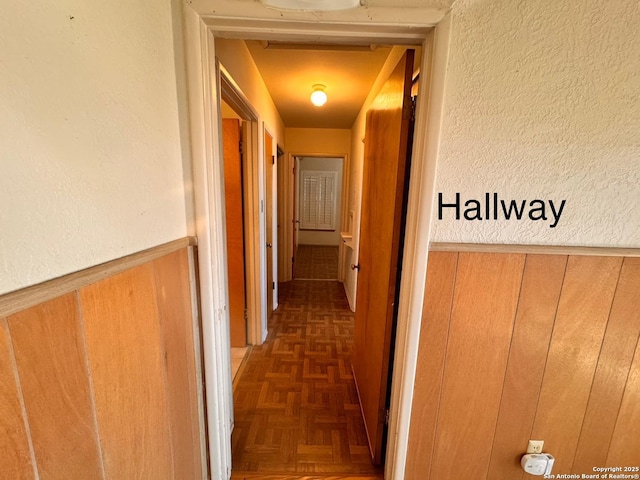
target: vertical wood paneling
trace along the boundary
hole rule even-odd
[[[552,330],[561,290],[567,260],[566,256],[527,255],[507,368],[492,452],[488,478],[493,480],[516,479],[523,477],[523,472],[519,462],[522,454],[526,449],[533,424]]]
[[[572,473],[592,473],[593,465],[602,466],[606,464],[608,452],[629,372],[640,333],[640,307],[638,303],[640,296],[640,258],[626,258],[623,264],[608,323],[580,436]],[[635,456],[636,464],[640,459],[640,417],[636,420],[635,437],[636,441]],[[630,457],[626,464],[631,465]],[[633,420],[628,425],[633,426]]]
[[[532,438],[545,440],[545,449],[556,457],[554,472],[568,474],[572,465],[583,419],[588,400],[610,310],[623,258],[609,257],[569,257],[550,348],[533,431]]]
[[[172,458],[163,356],[152,265],[145,264],[84,288],[80,292],[81,310],[85,327],[87,347],[106,475],[108,479],[123,480],[138,478],[172,479]]]
[[[428,473],[432,458],[438,409],[449,328],[458,253],[431,252],[429,256],[426,284],[422,320],[409,439],[405,478],[429,480]]]
[[[175,473],[175,479],[201,479],[201,470],[199,423],[197,397],[196,372],[190,290],[188,255],[186,250],[180,250],[154,261],[154,267],[159,309],[163,330],[168,387]]]
[[[31,461],[27,435],[20,403],[20,394],[17,387],[6,323],[5,319],[0,319],[0,478],[10,480],[34,479],[34,471]]]
[[[21,381],[21,385],[36,459],[40,476],[49,479],[102,479],[100,458],[89,389],[88,373],[85,368],[85,350],[79,326],[75,294],[71,293],[8,317],[8,322],[14,346],[15,358]]]
[[[607,457],[606,465],[611,466],[637,466],[640,462],[640,340],[636,345],[633,361],[630,368],[622,400]],[[638,310],[638,287],[634,287],[636,292],[630,291],[629,303],[617,303],[618,297],[616,297],[615,309],[612,313],[612,318],[619,315],[627,320],[625,322],[633,322],[634,318],[637,322]],[[623,273],[635,272],[633,281],[636,285],[640,274],[640,259],[634,258],[626,258]]]
[[[431,474],[432,479],[480,479],[487,475],[491,450],[477,447],[492,437],[495,430],[509,348],[524,265],[525,256],[517,254],[486,254],[460,253],[459,257],[444,377]]]

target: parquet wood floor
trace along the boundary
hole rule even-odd
[[[253,347],[245,361],[234,388],[235,425],[232,440],[233,469],[244,474],[277,475],[273,478],[347,478],[351,475],[368,474],[374,478],[382,478],[380,468],[372,465],[356,390],[350,366],[353,331],[353,313],[349,310],[342,284],[330,281],[292,281],[280,286],[280,306],[270,317],[268,337],[264,345]]]
[[[294,275],[294,279],[314,279],[337,280],[338,276],[338,246],[299,245],[295,254]]]

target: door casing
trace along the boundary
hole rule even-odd
[[[224,193],[220,182],[221,146],[217,116],[220,81],[215,59],[215,35],[295,41],[315,41],[319,38],[332,43],[379,42],[386,37],[385,43],[422,44],[422,62],[424,73],[420,79],[420,95],[418,100],[407,217],[402,280],[399,303],[399,315],[394,364],[385,475],[387,479],[401,479],[404,475],[425,283],[432,207],[435,190],[435,169],[438,151],[451,18],[446,15],[432,30],[412,28],[392,23],[363,24],[348,26],[341,22],[306,23],[303,28],[293,22],[200,16],[185,4],[185,34],[192,143],[196,228],[200,249],[200,273],[208,431],[211,474],[213,478],[229,478],[231,470],[230,429],[231,402],[229,369],[228,334],[225,330],[226,283],[224,263],[215,260],[224,257],[224,228],[220,228],[224,213],[220,206]],[[264,201],[264,191],[257,182],[254,193]],[[259,235],[264,240],[264,222],[260,222]],[[264,246],[260,253],[261,266],[265,257]],[[255,145],[260,152],[264,145]]]

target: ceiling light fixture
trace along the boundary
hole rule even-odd
[[[314,11],[319,11],[342,10],[360,7],[360,0],[261,0],[261,3],[268,7],[285,10]]]
[[[325,85],[319,84],[315,84],[312,88],[313,90],[310,99],[313,104],[318,107],[323,106],[327,101],[327,95],[324,90],[326,89]]]

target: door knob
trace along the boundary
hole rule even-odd
[[[351,269],[354,270],[359,271],[360,269],[360,265],[358,264],[351,264]]]
[[[267,248],[272,248],[272,243],[266,243]]]

